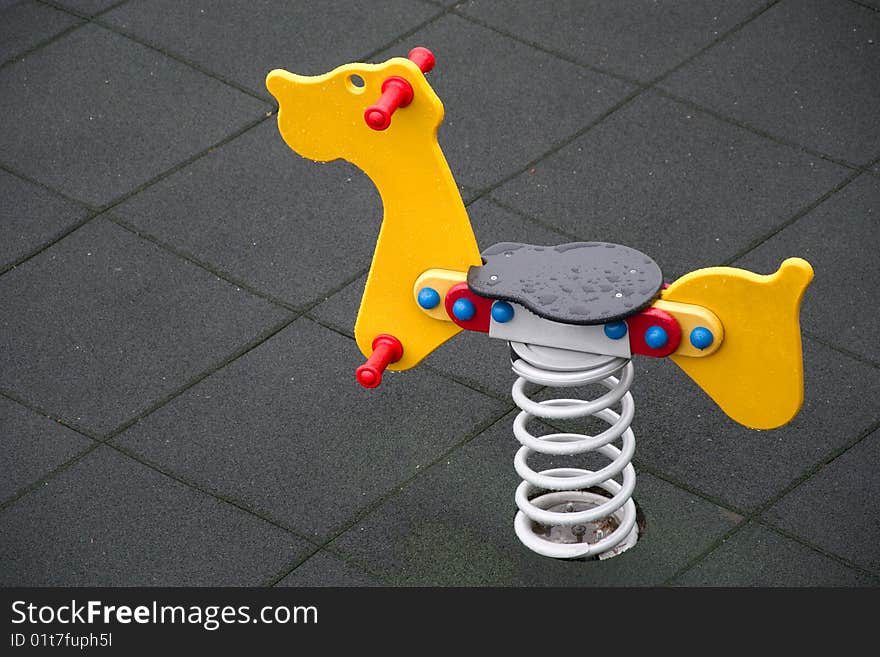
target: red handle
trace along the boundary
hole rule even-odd
[[[375,337],[372,344],[373,352],[366,362],[356,369],[356,379],[364,388],[375,388],[379,386],[382,380],[382,374],[389,364],[400,360],[403,353],[403,347],[399,340],[392,335],[382,334]]]
[[[422,47],[415,47],[408,53],[408,58],[416,64],[424,74],[432,70],[435,64],[435,58],[433,54],[429,49]]]
[[[393,76],[384,81],[381,88],[382,94],[377,103],[367,108],[364,113],[364,118],[368,126],[377,131],[385,130],[389,127],[393,113],[400,107],[405,107],[412,102],[414,93],[411,84],[406,80],[397,76]],[[422,72],[426,73],[432,69],[435,63],[435,58],[429,49],[421,47],[416,47],[410,51],[408,58],[418,66]]]

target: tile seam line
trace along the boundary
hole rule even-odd
[[[88,439],[101,442],[100,436],[89,431],[85,427],[81,427],[58,416],[27,400],[8,388],[0,387],[0,395],[30,411],[47,419]]]
[[[739,32],[765,13],[781,2],[781,0],[771,0],[762,7],[755,10],[738,23],[721,34],[713,40],[661,74],[651,80],[648,84],[651,88],[655,87],[661,82],[681,69],[705,53],[721,44],[730,37]]]
[[[115,215],[111,209],[98,214],[102,219],[114,224],[140,238],[154,245],[179,259],[184,260],[218,278],[274,305],[287,312],[305,316],[314,321],[319,321],[307,313],[315,307],[353,282],[368,271],[368,266],[347,277],[334,287],[323,292],[315,298],[311,299],[300,305],[294,304],[262,290],[258,287],[236,277],[214,264],[182,250],[147,232],[141,230],[134,225]],[[327,325],[326,327],[339,333],[339,331]]]
[[[327,545],[321,551],[341,560],[347,565],[364,574],[376,580],[382,586],[394,586],[394,583],[389,583],[385,575],[381,572],[372,568],[349,555],[332,545]]]
[[[848,568],[869,576],[877,583],[880,584],[880,572],[875,572],[850,560],[813,543],[796,534],[776,525],[764,518],[757,518],[753,522],[772,532],[784,537],[825,556]]]
[[[293,311],[280,307],[288,316],[278,324],[271,327],[220,362],[203,371],[167,395],[156,400],[133,418],[129,418],[103,436],[90,433],[86,428],[78,426],[26,400],[10,389],[0,387],[0,395],[29,409],[38,414],[86,437],[100,443],[108,443],[123,433],[129,428],[202,381],[223,369],[273,337],[301,317],[307,317],[305,312]],[[345,281],[340,285],[340,289],[351,283],[354,279]],[[339,289],[327,293],[333,295]],[[311,317],[307,318],[314,321]]]
[[[92,15],[79,13],[79,11],[73,8],[65,6],[51,0],[36,0],[40,3],[83,19],[88,20],[113,10],[122,5],[127,3],[130,0],[119,0],[100,10],[96,13]]]
[[[482,19],[467,13],[456,6],[450,13],[468,22],[496,33],[501,36],[560,60],[584,69],[596,74],[612,78],[636,87],[648,88],[650,83],[633,78],[579,59],[571,55],[553,49],[528,38],[494,25]]]
[[[658,83],[705,52],[721,43],[729,37],[742,29],[769,9],[782,0],[774,0],[755,10],[739,22],[679,62],[648,81],[640,80],[594,64],[563,52],[557,51],[527,37],[494,25],[484,19],[468,14],[464,8],[464,3],[459,3],[453,6],[452,13],[462,19],[529,47],[597,74],[610,77],[645,90],[652,88]]]
[[[26,58],[40,50],[62,39],[71,33],[83,27],[88,24],[88,20],[84,20],[74,15],[77,20],[74,24],[26,49],[17,53],[0,63],[0,72],[5,69]]]
[[[83,21],[48,40],[15,57],[0,64],[0,70],[20,59],[62,38],[75,29],[90,25],[94,25],[161,54],[222,84],[264,103],[268,103],[267,98],[248,88],[200,66],[175,52],[164,49],[105,21],[102,16],[127,3],[127,0],[109,7],[92,16],[84,16],[69,8],[38,0],[43,5],[65,13]]]
[[[376,57],[383,52],[401,44],[405,40],[453,11],[454,5],[443,7],[432,2],[425,2],[424,4],[440,10],[420,23],[407,29],[402,33],[390,39],[380,46],[370,51],[358,59],[361,61],[366,62]],[[406,54],[402,54],[399,56],[406,56]]]
[[[305,311],[290,311],[283,309],[288,316],[276,324],[271,326],[222,360],[199,373],[191,379],[164,397],[160,398],[133,417],[126,420],[99,439],[102,443],[109,443],[130,428],[206,379],[229,366],[242,357],[271,339],[299,319],[307,315]],[[334,294],[355,280],[361,274],[360,273],[344,281],[334,290],[328,291],[328,295]]]
[[[620,98],[617,102],[601,113],[594,119],[571,134],[556,143],[526,164],[503,176],[495,182],[475,191],[475,196],[469,201],[468,206],[488,196],[507,183],[530,170],[588,133],[609,117],[630,104],[645,92],[648,88],[637,88]]]
[[[95,213],[89,212],[86,217],[68,226],[62,231],[56,234],[47,241],[41,244],[23,256],[0,268],[0,277],[22,265],[33,258],[39,255],[56,244],[93,221],[101,213]]]
[[[880,369],[880,362],[875,361],[868,357],[835,344],[829,341],[812,331],[801,328],[803,335],[820,344],[845,356],[869,366]]]
[[[857,0],[850,0],[851,3],[863,8],[870,10],[876,13],[880,13],[880,8],[870,5],[864,3]]]
[[[735,253],[721,262],[722,266],[729,266],[756,250],[786,229],[794,225],[848,186],[863,174],[859,171],[851,171],[849,174],[823,194],[808,203],[773,228],[757,238]]]
[[[296,313],[300,312],[299,308],[285,301],[263,291],[240,279],[189,253],[179,249],[151,234],[141,230],[109,212],[104,218],[107,221],[175,256],[196,266],[218,278],[259,298],[287,312]]]
[[[116,8],[112,7],[88,19],[89,22],[159,53],[221,83],[262,102],[274,105],[270,95],[250,88],[234,80],[207,68],[176,51],[156,44],[126,29],[108,22],[104,19],[104,15]],[[396,37],[380,48],[371,52],[360,59],[367,59],[401,41],[449,12],[452,8],[448,8],[435,14],[402,35]],[[424,5],[437,9],[431,2]]]
[[[717,507],[745,518],[749,515],[749,511],[721,498],[716,497],[697,487],[679,480],[661,469],[657,469],[635,457],[632,462],[635,468],[639,471],[661,480],[670,485],[675,487],[688,494],[698,498]]]
[[[821,459],[809,467],[798,476],[794,478],[778,493],[746,515],[741,523],[734,528],[713,545],[690,561],[663,582],[664,585],[669,585],[676,579],[680,577],[706,559],[725,542],[750,522],[759,520],[762,515],[786,496],[811,478],[821,468],[828,465],[860,443],[880,427],[880,421],[876,421],[857,435],[855,439],[850,441],[839,448],[827,454]]]
[[[781,145],[791,147],[813,156],[847,168],[865,170],[865,165],[861,166],[812,149],[797,142],[783,138],[717,112],[688,99],[678,96],[658,85],[668,76],[707,50],[713,47],[732,34],[738,31],[781,0],[775,0],[726,32],[680,63],[650,81],[646,82],[610,71],[554,50],[516,34],[495,26],[481,19],[457,10],[453,13],[461,18],[552,56],[596,73],[607,76],[657,94],[691,107],[718,120],[748,131]]]
[[[253,349],[258,347],[302,316],[297,314],[289,317],[278,325],[274,326],[219,363],[203,371],[167,395],[156,400],[133,418],[128,419],[102,437],[98,435],[92,435],[53,416],[8,390],[0,387],[0,395],[18,403],[45,417],[74,431],[95,442],[88,451],[102,445],[114,446],[110,443],[130,428],[205,379],[222,369]],[[0,511],[12,506],[18,501],[41,486],[52,480],[55,476],[80,459],[85,453],[44,474],[27,487],[26,491],[12,500],[0,504]]]
[[[233,507],[273,526],[301,540],[318,549],[321,547],[311,538],[292,527],[251,506],[247,503],[232,496],[228,496],[190,480],[171,469],[147,459],[134,450],[108,441],[104,445],[134,462],[199,493]]]
[[[102,436],[101,442],[108,443],[115,439],[132,427],[162,408],[175,399],[211,376],[224,369],[239,359],[268,341],[281,332],[302,316],[300,313],[288,313],[285,318],[262,331],[255,337],[222,359],[198,373],[180,386],[148,405],[138,413],[122,422]]]
[[[471,382],[466,379],[457,376],[443,371],[433,365],[427,364],[422,364],[426,370],[430,371],[436,375],[458,384],[483,395],[503,403],[510,403],[510,395],[501,395],[487,388],[484,388],[475,382]]]
[[[302,314],[307,316],[314,321],[318,321],[310,314],[313,309],[344,289],[344,288],[353,283],[360,277],[366,275],[370,269],[370,265],[366,265],[350,275],[337,285],[331,289],[324,291],[300,306]],[[325,327],[332,330],[337,330],[329,326]]]
[[[284,573],[290,573],[303,565],[317,555],[323,551],[321,547],[309,542],[314,547],[300,558],[290,561],[272,575],[261,580],[257,586],[263,588],[272,588],[279,582],[284,579],[285,575],[278,579],[279,574]]]
[[[69,469],[85,458],[90,454],[103,445],[103,443],[93,439],[93,443],[87,446],[70,458],[43,474],[37,479],[26,485],[20,488],[11,496],[0,503],[0,516],[11,509],[21,500],[27,497],[38,490],[61,474]]]
[[[298,537],[308,541],[312,545],[317,545],[313,539],[255,510],[250,509],[245,503],[221,495],[191,482],[171,470],[154,464],[123,445],[114,442],[124,432],[200,382],[236,360],[269,339],[299,318],[299,314],[285,322],[272,333],[259,342],[218,366],[202,373],[197,377],[148,408],[136,417],[125,422],[102,438],[82,434],[94,442],[88,448],[56,468],[49,471],[21,490],[20,494],[0,504],[0,513],[13,506],[20,500],[52,480],[59,474],[66,470],[92,451],[103,445],[111,448],[133,460],[204,494],[236,507],[272,524]],[[1,395],[8,397],[4,390],[0,390]]]
[[[674,581],[679,578],[710,557],[714,552],[746,527],[747,527],[751,518],[743,517],[742,519],[713,541],[701,552],[687,562],[660,583],[660,586],[665,587],[673,586]]]
[[[240,137],[251,130],[256,128],[277,114],[277,109],[264,110],[261,115],[246,122],[204,149],[162,171],[140,185],[122,194],[99,208],[100,213],[107,212],[158,183]]]
[[[542,219],[538,218],[508,202],[495,196],[493,192],[484,198],[489,203],[494,205],[499,208],[512,213],[531,224],[549,230],[558,234],[562,237],[576,241],[582,241],[583,238],[574,233],[545,222]]]
[[[792,479],[786,487],[770,500],[759,507],[752,516],[757,517],[767,512],[785,497],[812,479],[814,475],[822,469],[830,465],[859,445],[880,429],[880,420],[876,420],[858,432],[854,438],[828,453],[819,460],[804,470],[799,476]]]
[[[0,161],[0,169],[24,181],[39,187],[64,200],[85,210],[96,214],[102,211],[100,207],[91,205],[77,198],[71,196],[62,191],[56,189],[48,184],[26,174],[7,163]]]
[[[154,51],[226,86],[265,104],[272,104],[268,95],[263,95],[252,89],[220,74],[212,71],[193,61],[173,50],[157,45],[134,33],[107,22],[102,18],[97,16],[91,19],[90,23],[139,45]]]
[[[676,94],[660,86],[652,86],[651,90],[658,95],[667,99],[704,114],[716,120],[746,131],[779,145],[787,147],[813,157],[817,158],[844,168],[860,172],[866,171],[870,164],[860,165],[807,146],[798,142],[767,131],[703,105],[693,100]]]
[[[277,111],[270,111],[264,115],[250,121],[223,138],[199,152],[161,172],[152,178],[104,205],[99,207],[95,207],[68,196],[49,186],[22,175],[0,162],[0,168],[25,180],[39,185],[47,190],[56,194],[89,210],[91,216],[68,231],[44,243],[28,256],[15,262],[13,266],[0,270],[0,277],[9,273],[13,269],[22,265],[85,226],[97,217],[107,212],[179,171],[258,126],[275,115]]]
[[[658,85],[668,76],[707,50],[719,43],[728,36],[740,30],[765,11],[781,0],[776,0],[725,33],[682,62],[650,81],[646,82],[610,71],[549,48],[526,38],[492,25],[478,18],[457,10],[452,12],[459,17],[559,59],[581,67],[595,73],[614,78],[622,82],[641,88],[645,91],[651,91],[704,113],[720,121],[750,132],[781,145],[790,147],[810,155],[850,169],[865,170],[865,166],[852,163],[765,131],[701,105],[691,100],[677,95]]]
[[[320,543],[319,549],[325,549],[338,538],[349,531],[358,524],[388,502],[395,498],[415,481],[424,476],[426,472],[431,471],[443,461],[480,436],[500,422],[515,408],[511,405],[496,416],[489,416],[489,419],[478,423],[466,434],[464,438],[452,445],[423,467],[418,469],[408,477],[397,482],[382,493],[372,502],[359,511],[349,522],[342,523],[339,529],[328,533],[328,537]],[[296,570],[301,564],[297,564],[293,569],[279,574],[278,578],[269,585],[273,586]]]

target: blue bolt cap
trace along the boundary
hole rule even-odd
[[[514,316],[514,308],[510,303],[503,301],[498,301],[493,304],[491,311],[491,316],[496,322],[503,323],[509,322]]]
[[[710,330],[704,327],[695,327],[690,334],[690,341],[693,346],[698,349],[701,350],[705,349],[713,344],[714,340],[714,335]]]
[[[616,340],[623,338],[627,333],[627,327],[626,322],[621,321],[605,324],[604,328],[604,332],[607,337],[611,339]]]
[[[440,294],[434,289],[426,286],[419,291],[417,299],[420,306],[425,309],[434,309],[440,302]]]
[[[476,311],[474,304],[468,299],[461,298],[454,302],[452,310],[454,317],[461,321],[467,321],[472,319]]]
[[[668,342],[668,336],[666,331],[662,327],[654,325],[650,327],[646,330],[644,338],[647,345],[653,349],[660,349],[666,346]]]

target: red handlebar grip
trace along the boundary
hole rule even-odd
[[[433,54],[429,49],[422,47],[415,47],[408,53],[408,58],[415,63],[423,73],[426,73],[433,69],[435,62],[435,58]]]
[[[365,110],[364,117],[367,124],[375,130],[384,130],[390,125],[392,113],[399,107],[405,107],[411,103],[413,98],[413,89],[409,82],[402,78],[394,76],[385,80],[382,85],[382,94],[378,102]]]
[[[403,353],[403,347],[399,340],[392,335],[382,334],[375,337],[372,344],[373,352],[366,362],[356,369],[356,379],[364,388],[375,388],[379,386],[382,380],[382,374],[389,364],[400,360]]]
[[[382,94],[378,102],[365,110],[364,118],[368,126],[377,131],[382,131],[389,127],[393,113],[400,107],[405,107],[412,102],[414,92],[410,83],[401,77],[393,76],[384,81],[381,88]],[[416,64],[422,72],[426,73],[432,69],[435,63],[434,55],[427,48],[417,47],[410,51],[408,58]]]

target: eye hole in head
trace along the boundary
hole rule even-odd
[[[350,92],[359,94],[364,92],[365,88],[365,83],[364,79],[360,75],[352,74],[346,78],[346,82],[348,89]]]

